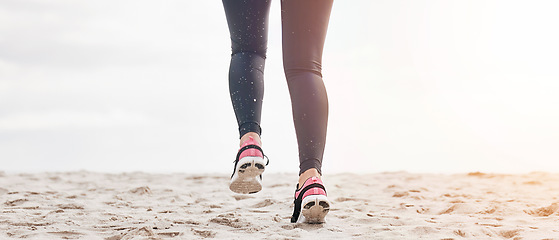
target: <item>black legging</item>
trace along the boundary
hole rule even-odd
[[[321,69],[322,53],[333,0],[281,0],[283,57],[284,68],[292,103],[293,116],[299,149],[300,173],[315,167],[321,173],[321,168],[326,136],[328,113],[328,99],[322,78]],[[240,136],[250,132],[261,134],[260,120],[264,88],[263,75],[266,55],[268,26],[268,15],[270,7],[270,0],[223,0],[227,20],[231,37],[232,49],[231,62],[229,72],[229,86],[231,98],[238,123]]]

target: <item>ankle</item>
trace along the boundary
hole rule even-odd
[[[311,168],[302,173],[299,177],[298,185],[299,183],[299,188],[303,186],[306,180],[312,177],[316,177],[321,178],[321,174],[319,173],[317,169],[313,168]]]
[[[240,147],[248,140],[251,138],[253,138],[259,145],[263,145],[262,144],[260,137],[257,133],[253,132],[248,132],[241,137],[240,142]]]

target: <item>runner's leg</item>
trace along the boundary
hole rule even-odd
[[[270,7],[270,0],[222,0],[224,7],[231,37],[232,52],[229,73],[229,84],[230,96],[237,120],[238,124],[240,137],[252,132],[261,135],[261,129],[260,125],[262,104],[264,89],[263,75],[265,62],[267,45],[268,15]]]
[[[328,99],[322,77],[322,54],[333,0],[282,0],[282,29],[284,69],[291,98],[293,115],[299,150],[300,170],[299,175],[314,167],[320,175],[325,144],[328,115]]]

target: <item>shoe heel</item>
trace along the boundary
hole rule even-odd
[[[244,164],[239,167],[239,174],[244,176],[242,177],[245,178],[250,178],[260,176],[265,170],[265,164],[263,164],[263,159],[258,157],[246,157],[248,161]]]
[[[302,218],[303,222],[314,224],[315,223],[325,223],[325,217],[330,209],[330,203],[325,195],[309,195],[303,199],[301,213],[304,218]]]
[[[265,169],[264,160],[260,157],[243,157],[239,162],[236,171],[231,180],[230,186],[230,190],[237,193],[245,194],[249,194],[258,192],[262,190],[261,175]]]

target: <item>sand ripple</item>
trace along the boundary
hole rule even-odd
[[[364,175],[348,174],[329,175],[324,178],[333,205],[326,223],[318,225],[289,224],[296,175],[278,174],[266,174],[264,191],[253,195],[237,195],[227,190],[228,175],[160,174],[134,173],[113,174],[82,172],[63,173],[11,174],[3,172],[0,176],[0,239],[94,239],[117,240],[144,239],[199,239],[203,238],[226,239],[475,239],[559,239],[557,228],[559,220],[559,175],[539,172],[521,175],[484,173],[478,172],[451,175],[417,174],[402,172],[381,173]]]

